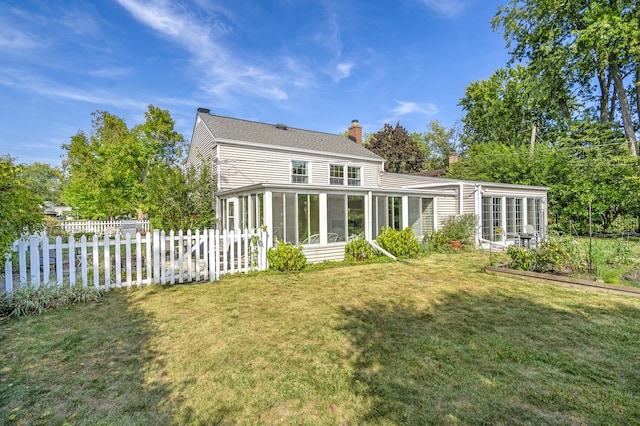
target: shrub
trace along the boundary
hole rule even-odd
[[[101,298],[103,293],[101,290],[91,287],[84,287],[80,285],[71,286],[67,285],[59,287],[55,286],[41,286],[36,289],[31,285],[24,285],[15,291],[11,296],[4,293],[0,299],[0,317],[32,315],[38,315],[47,310],[61,308],[72,304],[79,303],[97,302]]]
[[[533,261],[533,250],[527,250],[523,247],[516,245],[512,245],[508,247],[507,252],[511,260],[510,267],[513,269],[529,271],[531,269]]]
[[[439,230],[432,233],[429,237],[425,237],[423,243],[427,251],[442,252],[448,252],[452,251],[450,246],[448,243],[448,239],[443,232]]]
[[[448,241],[454,241],[458,240],[466,244],[476,232],[477,221],[475,214],[465,214],[457,216],[453,216],[447,219],[442,223],[441,232]]]
[[[305,256],[302,252],[302,246],[293,246],[282,241],[274,248],[269,248],[267,252],[267,259],[269,263],[269,268],[275,270],[287,272],[292,271],[300,271],[305,265],[307,260]]]
[[[373,248],[369,242],[362,238],[354,238],[346,244],[345,249],[345,259],[352,261],[361,261],[368,260],[378,255],[377,251]]]
[[[561,271],[563,267],[571,263],[571,241],[567,239],[552,239],[554,240],[544,241],[536,248],[528,250],[516,245],[512,245],[507,249],[507,253],[511,259],[511,269],[527,270],[538,272]]]
[[[403,257],[412,258],[417,256],[420,250],[420,244],[418,238],[413,233],[409,226],[402,231],[398,231],[392,228],[383,229],[379,236],[376,239],[378,244],[385,250],[397,257]]]

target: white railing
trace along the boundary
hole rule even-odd
[[[122,237],[127,232],[129,228],[133,228],[135,232],[149,232],[149,220],[125,220],[99,221],[83,220],[81,221],[61,221],[60,225],[63,231],[70,234],[81,233],[94,233],[98,235],[105,235],[114,236],[119,233]]]
[[[36,235],[14,242],[14,256],[7,255],[4,270],[4,290],[11,294],[15,288],[28,284],[36,288],[42,285],[61,287],[64,283],[104,289],[144,285],[152,283],[170,284],[220,280],[221,275],[232,273],[262,270],[267,268],[266,249],[270,245],[268,232],[201,230],[173,233],[156,230],[143,236],[139,233],[127,234],[125,238],[95,235],[89,240],[83,235],[80,239],[56,237],[54,241]]]

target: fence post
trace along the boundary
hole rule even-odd
[[[31,279],[31,283],[35,289],[39,288],[40,282],[40,273],[39,250],[40,252],[39,237],[37,236],[31,236],[29,239],[30,275]]]
[[[192,282],[193,280],[192,257],[192,236],[191,231],[189,228],[187,231],[187,248],[186,246],[187,251],[186,256],[187,254],[187,282]]]
[[[132,262],[131,239],[131,234],[127,231],[125,240],[126,272],[126,283],[127,287],[131,287],[132,283]]]
[[[62,236],[57,236],[55,242],[56,240],[56,279],[58,287],[62,286],[63,282],[63,257],[62,240]]]
[[[115,234],[114,240],[115,248],[114,246],[115,266],[115,284],[119,289],[122,285],[121,250],[121,239],[119,234]]]
[[[88,283],[88,269],[87,260],[88,262],[87,255],[87,242],[86,235],[83,234],[80,239],[81,259],[81,271],[82,283],[83,287],[87,287]]]
[[[142,278],[142,259],[143,257],[141,236],[140,232],[136,232],[136,281],[137,285],[143,285]]]
[[[200,255],[201,257],[200,248],[201,242],[200,233],[200,229],[196,229],[195,234],[195,260],[194,258],[195,264],[195,281],[198,282],[200,281]]]
[[[160,231],[160,280],[161,284],[166,284],[166,238],[165,231]]]
[[[104,249],[103,253],[104,257],[104,281],[105,289],[108,290],[110,289],[111,279],[111,270],[110,247],[110,239],[109,235],[105,233],[104,238],[103,249]]]
[[[42,238],[42,268],[43,274],[42,279],[42,283],[47,286],[49,285],[50,277],[51,273],[50,268],[51,267],[50,262],[50,250],[48,238],[46,236]]]
[[[99,238],[97,234],[93,235],[92,243],[93,247],[92,248],[93,272],[93,283],[94,287],[98,288],[100,283],[99,282],[100,278],[99,273]]]
[[[184,245],[183,230],[179,230],[178,233],[178,263],[179,261],[178,268],[179,275],[178,278],[178,282],[183,284],[184,278]]]
[[[75,243],[74,238],[70,234],[68,242],[69,250],[68,248],[69,264],[69,278],[70,286],[74,286],[76,282],[76,264],[75,247]]]
[[[158,230],[153,230],[153,241],[152,245],[153,255],[153,281],[157,283],[161,283],[160,278],[160,234]]]
[[[11,253],[6,253],[5,256],[5,292],[10,295],[13,293],[13,274],[11,257]]]

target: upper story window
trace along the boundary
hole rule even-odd
[[[344,185],[344,166],[342,165],[336,165],[332,164],[331,166],[330,164],[330,184],[333,185]]]
[[[291,162],[291,183],[309,183],[308,168],[308,162],[304,161],[295,161],[295,160]]]
[[[351,186],[361,186],[361,171],[360,167],[348,166],[347,169],[348,185]]]

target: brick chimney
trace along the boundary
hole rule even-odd
[[[357,119],[353,119],[351,124],[348,130],[349,139],[355,142],[359,145],[362,146],[362,127],[359,123]]]
[[[450,152],[449,159],[449,163],[447,164],[451,165],[457,162],[458,160],[458,156],[456,152],[455,151],[451,153]]]

